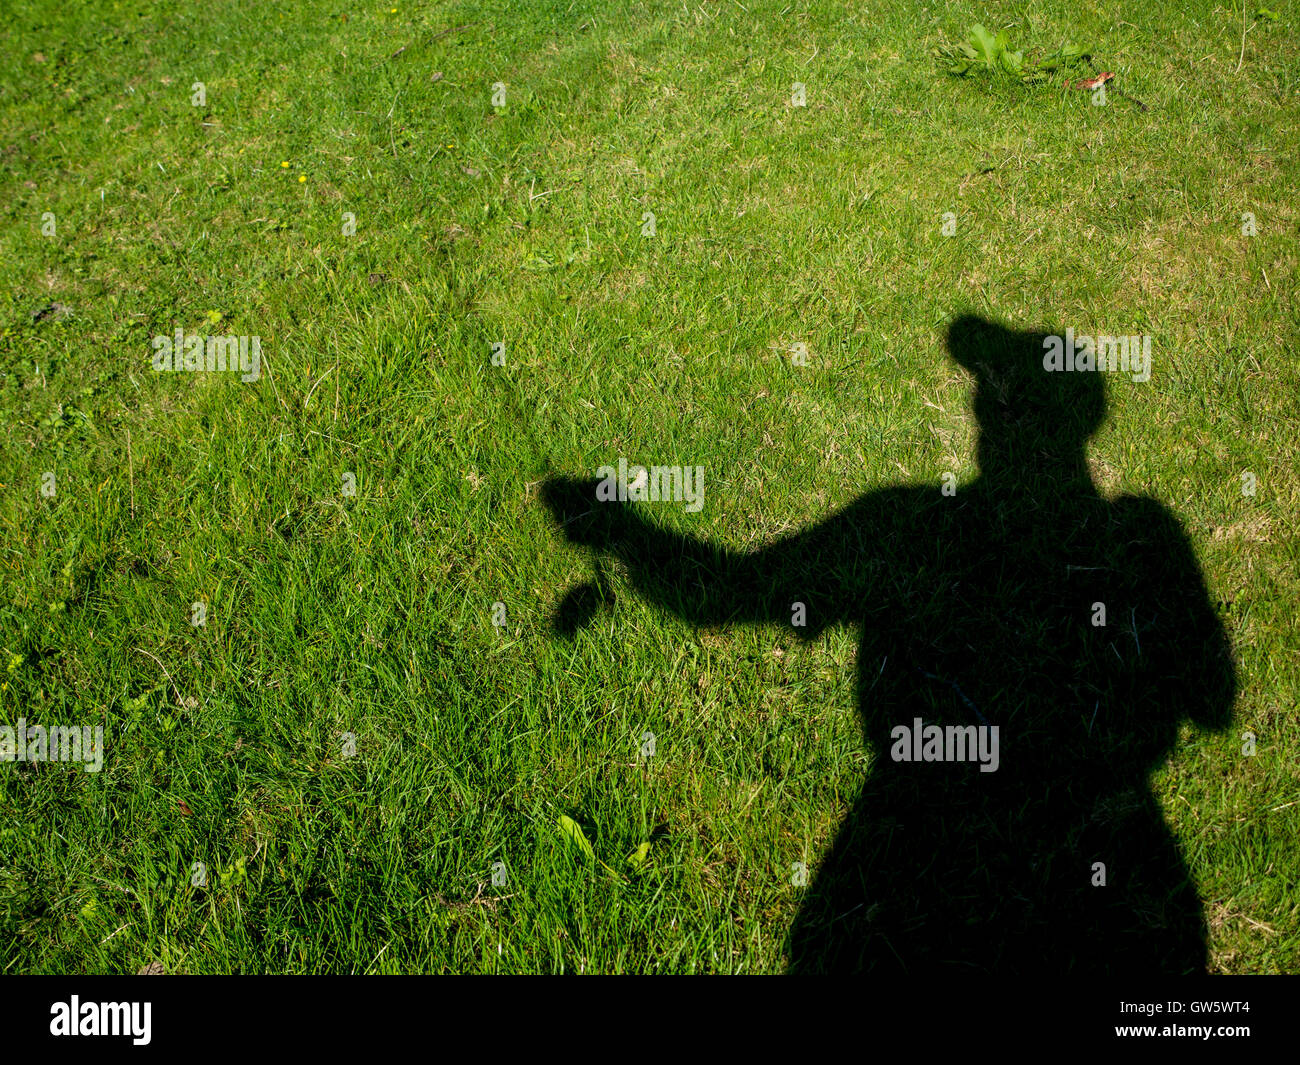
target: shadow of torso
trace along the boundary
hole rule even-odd
[[[865,741],[875,756],[870,773],[810,888],[789,940],[791,972],[1184,973],[1205,970],[1205,927],[1199,900],[1147,779],[1169,754],[1183,719],[1214,729],[1227,726],[1233,691],[1232,656],[1178,522],[1153,500],[1129,497],[1110,502],[1090,490],[1056,493],[1045,503],[977,481],[950,498],[930,488],[890,488],[867,494],[840,514],[801,535],[797,556],[831,579],[808,609],[825,623],[861,623],[857,694]],[[978,761],[894,761],[894,729],[920,719],[925,725],[998,726],[997,771],[982,772]]]

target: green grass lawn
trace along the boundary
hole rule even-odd
[[[547,2],[215,4],[19,2],[8,7],[0,82],[0,448],[0,722],[104,727],[103,771],[29,762],[0,765],[0,972],[118,973],[156,962],[170,972],[782,972],[803,894],[794,865],[815,873],[872,765],[855,709],[858,633],[840,625],[807,642],[773,626],[694,626],[639,597],[623,565],[606,572],[613,600],[568,639],[551,622],[567,591],[592,579],[592,556],[567,542],[538,495],[550,476],[590,477],[607,462],[704,466],[704,507],[653,506],[650,519],[667,529],[747,551],[826,517],[871,488],[976,477],[972,377],[944,351],[946,325],[965,312],[1028,330],[1151,335],[1151,381],[1111,375],[1108,416],[1087,454],[1099,490],[1156,498],[1182,523],[1234,645],[1239,688],[1229,729],[1190,730],[1150,782],[1204,904],[1211,972],[1300,972],[1300,638],[1294,611],[1300,594],[1300,369],[1295,350],[1299,165],[1297,8],[1280,0],[1272,22],[1208,0],[1103,3]],[[980,22],[1029,50],[1081,42],[1149,112],[1123,98],[944,72],[930,53]],[[260,337],[261,375],[155,372],[153,339],[176,332]],[[557,827],[562,815],[580,824],[592,854]]]

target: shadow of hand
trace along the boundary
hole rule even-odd
[[[615,501],[603,502],[597,500],[596,491],[599,481],[595,479],[577,479],[565,477],[553,477],[546,480],[540,489],[540,497],[569,542],[607,549],[616,538],[618,530],[626,526],[631,515],[627,504]]]
[[[594,547],[597,551],[609,546],[619,514],[626,511],[626,505],[615,502],[603,503],[596,499],[597,480],[554,477],[545,481],[540,491],[540,497],[569,542]],[[568,590],[551,616],[552,630],[559,636],[570,638],[593,621],[600,609],[613,602],[613,595],[600,565],[598,555],[596,579],[576,585]]]

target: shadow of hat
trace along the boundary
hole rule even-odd
[[[1086,439],[1103,423],[1107,407],[1104,374],[1096,372],[1052,371],[1043,367],[1048,338],[1054,335],[1064,338],[1064,330],[1056,334],[1017,331],[976,315],[964,314],[953,320],[948,327],[946,345],[950,356],[977,379],[974,410],[983,431],[1029,426],[1044,437],[1044,443]]]

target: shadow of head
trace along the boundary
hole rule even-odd
[[[1104,376],[1098,372],[1056,371],[1045,369],[1044,358],[1054,334],[1016,331],[971,314],[954,319],[947,332],[947,349],[954,360],[976,377],[973,407],[980,431],[979,453],[981,469],[985,474],[1005,472],[997,467],[1015,464],[1077,465],[1082,463],[1085,443],[1104,422],[1107,409]]]

